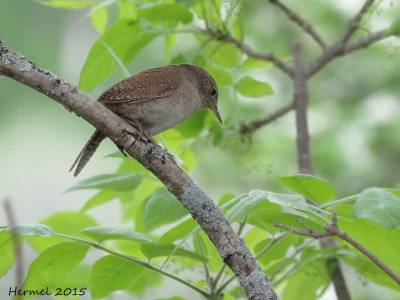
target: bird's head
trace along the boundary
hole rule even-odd
[[[207,70],[201,67],[195,65],[189,64],[185,64],[185,67],[189,68],[193,72],[197,79],[199,92],[204,108],[207,108],[214,112],[220,123],[223,123],[217,107],[218,97],[218,88],[214,80]]]

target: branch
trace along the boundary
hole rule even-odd
[[[292,51],[294,59],[293,77],[294,91],[294,98],[296,117],[296,135],[298,164],[299,168],[299,173],[312,174],[313,172],[311,164],[309,144],[309,134],[307,117],[308,105],[308,97],[307,78],[305,72],[305,65],[301,57],[301,44],[295,41],[292,46]]]
[[[274,65],[290,76],[292,76],[292,71],[291,67],[278,58],[275,54],[271,53],[260,53],[253,50],[247,45],[241,41],[236,39],[229,35],[220,35],[222,36],[217,36],[218,40],[233,44],[234,45],[240,49],[250,57],[269,61],[274,63]]]
[[[275,5],[281,9],[287,16],[287,17],[295,23],[307,33],[320,45],[322,49],[325,49],[327,45],[320,35],[318,34],[310,24],[299,15],[295,12],[290,9],[278,0],[269,0],[269,2]]]
[[[389,36],[385,33],[389,30],[385,29],[367,35],[346,44],[341,44],[340,40],[332,46],[328,46],[322,54],[307,66],[306,71],[307,76],[310,77],[321,69],[335,58],[339,57],[359,49],[368,47],[372,43],[379,41]],[[394,36],[400,35],[400,31],[395,32],[397,33],[391,34]]]
[[[299,220],[295,220],[306,230],[303,230],[286,225],[282,224],[275,220],[274,226],[277,227],[283,228],[297,234],[305,236],[313,237],[314,239],[318,239],[331,236],[336,236],[350,244],[361,252],[371,260],[385,272],[400,285],[400,276],[398,275],[369,251],[359,243],[353,239],[345,232],[339,229],[337,222],[337,216],[336,212],[333,212],[332,223],[326,223],[324,227],[325,231],[323,232],[318,232],[311,228],[307,226]]]
[[[307,117],[308,105],[308,91],[307,82],[308,78],[306,72],[306,65],[301,57],[301,45],[297,43],[292,44],[292,49],[294,60],[294,73],[293,77],[294,89],[294,96],[296,116],[297,148],[297,152],[299,171],[300,173],[313,174],[313,171],[310,157],[309,140],[309,134]],[[335,259],[337,266],[332,279],[338,300],[347,300],[351,299],[347,288],[337,259]],[[320,245],[322,249],[330,248],[335,246],[336,241],[330,238],[320,239]],[[315,206],[314,202],[308,199],[306,199],[308,203]],[[324,53],[328,50],[325,48]]]
[[[349,21],[348,25],[343,34],[341,38],[339,39],[341,43],[346,44],[352,35],[357,29],[361,20],[368,11],[371,6],[374,2],[376,0],[366,0],[364,4],[358,13]]]
[[[283,116],[287,113],[291,111],[295,106],[295,102],[293,101],[288,104],[287,105],[280,108],[266,117],[262,119],[253,121],[247,124],[243,123],[240,127],[240,130],[239,130],[241,134],[245,134],[250,133],[278,119]]]
[[[238,237],[211,198],[207,195],[194,183],[192,179],[179,168],[167,152],[154,142],[142,137],[136,129],[98,102],[94,100],[74,86],[48,71],[41,69],[21,55],[9,49],[0,42],[0,74],[4,75],[29,86],[55,100],[71,111],[80,116],[102,131],[162,181],[171,193],[175,195],[209,237],[217,249],[220,256],[231,269],[238,279],[248,299],[264,299],[275,300],[277,297],[268,279],[248,249],[243,240]]]

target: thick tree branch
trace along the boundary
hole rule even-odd
[[[270,114],[266,117],[262,119],[253,121],[247,124],[243,123],[240,127],[240,133],[245,134],[250,133],[258,129],[263,126],[264,126],[278,119],[283,116],[287,113],[291,111],[295,106],[295,102],[293,101],[288,104],[278,109],[274,112]]]
[[[287,16],[287,17],[295,23],[313,38],[321,47],[323,50],[326,46],[325,42],[322,38],[309,23],[305,20],[298,14],[286,6],[278,0],[269,0],[269,2],[275,5],[281,9]]]
[[[309,142],[309,135],[307,115],[308,109],[308,90],[307,83],[306,66],[301,57],[301,45],[295,42],[292,46],[292,51],[294,59],[293,79],[294,87],[294,96],[296,116],[297,147],[298,165],[300,173],[309,174],[313,174],[313,172],[310,155]],[[350,295],[346,286],[343,275],[340,268],[338,260],[336,258],[336,268],[333,275],[333,281],[336,293],[339,300],[351,300]],[[330,238],[320,239],[320,244],[323,249],[329,248],[335,246],[336,241]],[[307,199],[310,204],[315,205],[311,200]]]
[[[352,245],[354,247],[361,252],[371,260],[391,277],[400,285],[400,276],[398,275],[369,251],[363,246],[355,240],[350,237],[347,233],[339,229],[337,221],[337,215],[334,211],[332,218],[332,223],[326,223],[324,227],[325,231],[323,232],[318,232],[311,228],[307,226],[299,220],[296,221],[306,230],[302,230],[297,228],[282,224],[276,221],[275,220],[274,226],[278,227],[283,228],[292,232],[300,235],[312,237],[316,239],[332,236],[336,236]]]
[[[301,44],[295,41],[292,46],[292,51],[294,59],[293,79],[294,89],[294,97],[296,122],[297,144],[297,152],[299,172],[306,174],[313,174],[311,163],[309,145],[309,135],[307,115],[308,109],[308,97],[307,78],[304,72],[305,71],[304,67],[305,65],[301,57]]]
[[[230,267],[238,279],[248,299],[262,299],[277,300],[276,295],[268,279],[242,240],[235,233],[221,212],[209,196],[204,193],[193,181],[193,180],[178,167],[173,159],[157,144],[141,136],[137,130],[128,123],[116,115],[99,102],[95,101],[76,87],[66,82],[61,78],[48,71],[41,69],[21,55],[9,49],[0,42],[0,74],[4,75],[29,86],[55,100],[71,111],[80,116],[105,133],[115,142],[122,147],[163,182],[171,193],[175,195],[210,238],[224,262]]]

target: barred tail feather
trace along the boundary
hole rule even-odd
[[[96,130],[79,154],[69,171],[70,172],[77,166],[74,173],[74,176],[77,176],[81,171],[93,155],[96,150],[102,141],[106,136],[106,135],[99,130]]]

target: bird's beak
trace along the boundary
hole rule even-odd
[[[212,105],[211,109],[214,113],[218,119],[221,124],[223,123],[222,120],[222,119],[218,111],[216,104],[213,102],[212,101]]]

